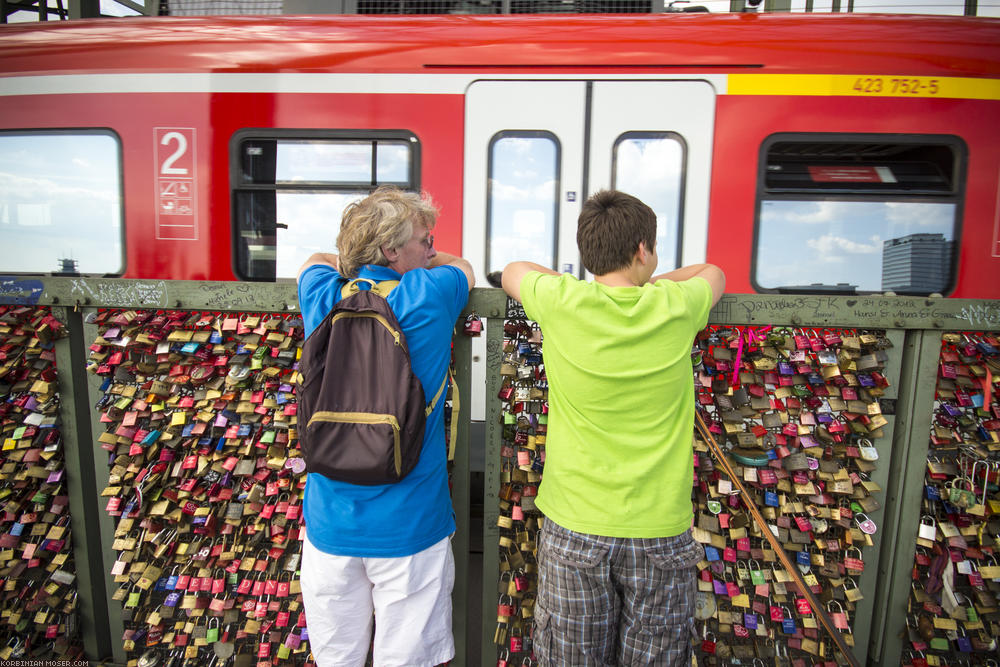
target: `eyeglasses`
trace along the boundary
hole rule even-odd
[[[434,240],[435,240],[433,235],[428,235],[425,239],[421,240],[421,244],[428,250],[432,248],[434,244]]]

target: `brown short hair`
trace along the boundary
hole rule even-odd
[[[619,191],[603,190],[591,196],[584,204],[578,219],[577,242],[584,267],[595,275],[602,275],[625,268],[630,264],[641,242],[645,243],[648,249],[653,250],[656,238],[656,216],[652,209],[637,198]]]
[[[414,226],[419,224],[428,229],[432,229],[436,223],[438,211],[428,195],[405,191],[393,186],[381,186],[364,199],[349,205],[344,211],[340,231],[337,238],[340,274],[348,278],[356,277],[358,269],[365,264],[387,265],[388,261],[381,247],[398,248],[406,244],[414,233]]]

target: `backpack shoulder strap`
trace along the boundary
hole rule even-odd
[[[342,289],[341,294],[342,298],[345,298],[356,293],[361,290],[360,283],[365,282],[370,285],[370,290],[383,298],[387,298],[388,296],[399,284],[399,280],[391,280],[376,282],[369,279],[357,278],[349,281]],[[432,413],[443,394],[450,381],[454,383],[450,367],[442,381],[441,385],[433,398],[426,407],[425,414],[428,416]],[[455,392],[457,395],[457,386]]]
[[[388,280],[386,281],[382,281],[374,284],[371,290],[384,298],[387,298],[394,288],[395,289],[399,284],[399,280]]]
[[[341,290],[341,298],[345,298],[354,294],[361,290],[361,283],[367,283],[370,285],[369,290],[386,299],[393,289],[399,284],[399,280],[390,280],[378,282],[369,279],[357,278],[347,282]]]
[[[431,414],[435,408],[437,403],[441,397],[451,378],[451,370],[450,366],[437,392],[426,408],[425,412],[428,417]]]
[[[458,387],[451,370],[449,366],[441,385],[433,399],[426,407],[425,413],[428,418],[445,392],[446,387],[450,384],[452,385],[452,407],[453,415],[457,415],[460,409]],[[457,432],[458,420],[453,416],[450,426],[450,432],[448,458],[449,461],[453,461],[457,442]]]
[[[375,281],[361,278],[357,278],[348,281],[341,290],[341,299],[346,298],[360,291],[361,289],[361,283],[368,283],[372,288],[376,285]]]

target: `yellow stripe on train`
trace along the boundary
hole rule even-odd
[[[728,77],[727,93],[731,95],[788,95],[929,98],[1000,100],[1000,80],[971,78],[880,75],[862,74],[852,75],[768,74],[733,74]]]

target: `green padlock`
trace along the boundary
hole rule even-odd
[[[951,480],[948,485],[949,491],[949,501],[958,507],[965,509],[972,507],[975,503],[975,496],[972,481],[964,477],[958,477]]]
[[[218,618],[211,618],[208,622],[206,633],[206,640],[209,644],[217,642],[219,639],[220,631],[219,626],[220,622]],[[215,624],[213,627],[213,620]]]

